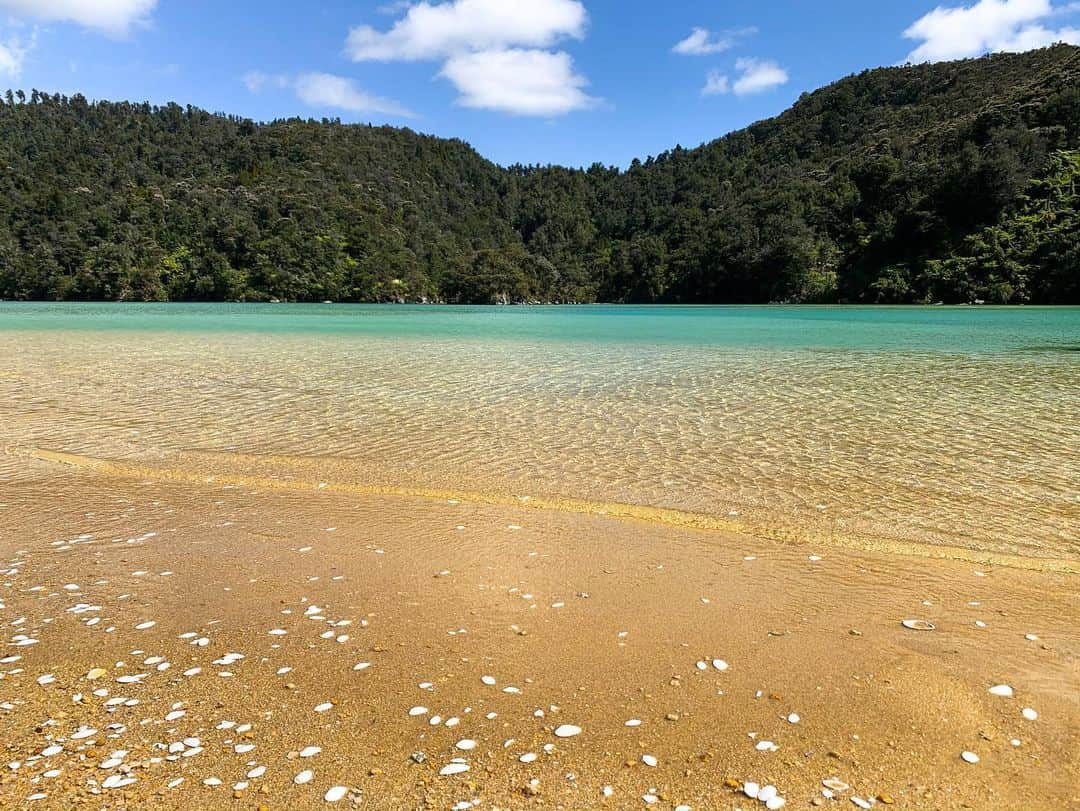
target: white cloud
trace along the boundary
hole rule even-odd
[[[787,83],[790,75],[774,61],[743,58],[736,61],[736,69],[740,74],[733,83],[732,88],[735,94],[741,96],[764,92]]]
[[[1045,46],[1061,41],[1080,44],[1080,29],[1073,27],[1049,28],[1044,24],[1053,18],[1077,12],[1077,5],[1055,6],[1048,0],[979,0],[972,5],[955,7],[938,7],[915,22],[904,33],[903,37],[922,42],[905,60],[913,63],[930,62],[978,56],[988,52],[1004,51],[1017,52]]]
[[[458,103],[466,107],[493,110],[519,115],[550,117],[592,107],[598,102],[586,94],[587,80],[575,72],[572,60],[568,53],[537,50],[507,49],[464,54],[449,58],[440,74],[451,81],[461,93]]]
[[[280,89],[288,87],[291,83],[287,76],[279,75],[271,75],[258,71],[251,71],[242,76],[242,81],[250,92],[254,94],[260,93],[268,86]]]
[[[579,0],[454,0],[439,4],[423,2],[410,6],[406,14],[388,31],[381,32],[367,25],[351,28],[346,44],[346,53],[355,61],[414,61],[444,58],[471,51],[497,51],[516,46],[543,49],[566,37],[581,39],[588,19],[585,8]]]
[[[701,96],[724,95],[730,92],[730,79],[716,70],[708,72],[705,86],[701,90]]]
[[[19,80],[26,57],[36,45],[36,33],[27,41],[13,36],[5,42],[0,43],[0,76],[6,76],[13,81]]]
[[[324,73],[308,73],[298,77],[293,84],[298,98],[310,106],[318,108],[333,108],[355,113],[369,114],[373,113],[404,117],[413,117],[412,113],[397,102],[369,94],[356,86],[352,80],[342,77]]]
[[[787,83],[789,79],[789,73],[774,61],[749,58],[741,58],[736,61],[735,67],[738,74],[734,81],[717,70],[709,71],[705,85],[701,91],[701,96],[724,95],[732,92],[738,96],[744,96],[764,92]]]
[[[740,37],[754,33],[755,29],[747,29],[731,32],[719,32],[714,34],[705,28],[695,27],[689,36],[675,45],[672,49],[674,53],[682,55],[709,55],[723,52],[731,49]]]
[[[401,117],[413,117],[414,113],[395,101],[370,94],[358,87],[351,79],[326,73],[312,72],[293,77],[281,74],[269,74],[259,71],[249,71],[240,79],[251,93],[258,94],[268,89],[293,91],[299,100],[311,107],[321,109],[331,108],[359,114],[379,114]]]
[[[423,0],[407,3],[404,15],[385,32],[366,25],[351,28],[346,43],[346,54],[355,61],[444,61],[439,76],[450,81],[460,92],[458,104],[470,108],[494,110],[518,115],[555,116],[594,106],[598,101],[586,94],[587,79],[576,72],[570,54],[549,49],[566,38],[583,39],[588,19],[582,0],[449,0],[439,3]]]
[[[132,26],[145,23],[157,4],[157,0],[0,0],[0,10],[5,10],[17,16],[29,17],[43,21],[70,22],[114,36],[122,36],[128,33]]]

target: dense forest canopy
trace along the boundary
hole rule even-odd
[[[1080,48],[1062,45],[1034,52],[939,64],[870,70],[804,96],[788,112],[694,149],[677,148],[627,168],[496,167],[464,143],[393,128],[288,119],[265,124],[173,105],[89,102],[84,98],[8,91],[0,106],[0,297],[22,299],[173,300],[672,302],[923,302],[1078,303],[1080,293]]]

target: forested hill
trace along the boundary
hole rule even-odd
[[[160,107],[11,91],[0,105],[0,297],[33,299],[437,301],[828,302],[1080,302],[1080,47],[1058,46],[1038,51],[950,63],[868,71],[804,96],[788,112],[695,149],[677,148],[622,171],[610,168],[497,167],[460,141],[423,136],[407,130],[292,119],[263,124],[174,105]]]

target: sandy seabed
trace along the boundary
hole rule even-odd
[[[786,808],[1057,809],[1080,807],[1080,583],[1075,573],[850,549],[455,498],[308,491],[130,476],[28,459],[35,475],[4,482],[0,494],[0,738],[3,748],[0,807],[55,809],[292,809],[342,807],[401,809],[620,808],[758,809],[772,806],[746,796],[746,783],[772,787]],[[927,620],[935,631],[908,630],[904,619]]]

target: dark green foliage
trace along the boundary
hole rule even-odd
[[[0,298],[147,300],[284,300],[506,302],[524,301],[727,302],[1079,302],[1080,298],[1078,183],[1080,176],[1080,48],[1060,46],[1026,54],[864,72],[806,96],[782,115],[693,150],[678,148],[620,171],[611,168],[497,167],[463,144],[396,129],[291,119],[263,125],[182,107],[87,102],[84,98],[15,93],[0,101]]]

